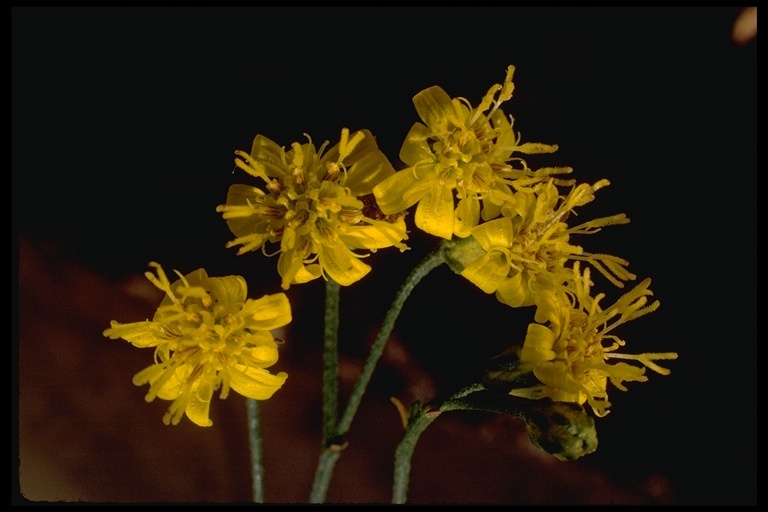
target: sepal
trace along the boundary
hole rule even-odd
[[[519,388],[525,388],[540,383],[532,371],[532,367],[520,360],[520,347],[516,346],[511,348],[500,354],[489,359],[485,366],[482,381],[485,388],[496,392],[509,393],[512,389]]]

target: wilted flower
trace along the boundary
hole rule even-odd
[[[622,281],[636,278],[624,268],[629,262],[611,255],[587,253],[579,246],[571,244],[570,235],[597,233],[604,226],[628,223],[629,219],[623,214],[599,218],[569,228],[566,220],[575,208],[591,202],[597,189],[608,185],[608,180],[601,180],[593,185],[581,184],[571,189],[565,197],[561,197],[557,188],[552,181],[516,193],[513,200],[508,203],[504,216],[478,225],[471,230],[472,236],[465,241],[471,247],[463,248],[464,240],[448,253],[450,258],[453,253],[463,261],[456,270],[487,293],[495,293],[500,301],[513,307],[533,305],[536,293],[547,288],[553,288],[568,280],[573,273],[565,265],[570,260],[587,261],[618,287],[623,287]]]
[[[645,367],[663,375],[668,375],[670,371],[657,365],[653,360],[669,360],[678,358],[676,353],[646,353],[635,355],[617,352],[626,343],[612,332],[620,325],[658,309],[659,301],[648,304],[650,279],[646,279],[605,310],[598,304],[605,294],[599,294],[593,298],[590,294],[589,268],[580,273],[577,262],[568,286],[555,290],[546,290],[537,295],[535,323],[530,323],[520,356],[521,363],[530,366],[541,384],[530,388],[512,389],[511,395],[535,399],[547,397],[555,401],[588,403],[597,416],[605,416],[611,404],[608,400],[607,385],[609,381],[618,389],[626,391],[624,382],[635,381],[646,382]],[[624,362],[610,363],[616,359],[639,362],[641,367]]]

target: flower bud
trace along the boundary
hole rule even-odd
[[[570,402],[555,402],[548,399],[539,400],[529,410],[525,420],[529,438],[533,444],[563,461],[575,460],[596,450],[598,444],[594,418],[586,413],[581,405]]]

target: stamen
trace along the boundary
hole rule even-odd
[[[305,182],[305,176],[303,168],[298,166],[293,169],[293,176],[297,185],[302,186]]]
[[[340,171],[340,167],[338,163],[334,162],[328,162],[326,173],[323,179],[325,181],[334,181],[338,176]]]
[[[273,180],[267,182],[266,188],[271,192],[276,195],[277,195],[281,194],[284,190],[284,188],[282,184],[277,179],[273,179]]]

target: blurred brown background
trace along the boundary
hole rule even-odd
[[[177,427],[165,427],[160,420],[169,402],[143,403],[144,391],[129,384],[134,372],[150,364],[151,352],[103,339],[99,334],[107,318],[147,318],[155,308],[133,294],[153,293],[138,276],[116,285],[70,261],[60,261],[50,249],[23,241],[20,250],[22,298],[20,368],[19,478],[23,496],[32,501],[157,502],[247,502],[251,494],[244,399],[237,394],[212,405],[213,428],[202,429],[185,420]],[[409,501],[427,503],[663,503],[672,501],[670,483],[664,475],[649,475],[636,482],[619,482],[588,461],[565,464],[530,446],[522,424],[516,418],[474,413],[445,414],[428,429],[417,446]],[[362,405],[349,439],[350,444],[340,460],[328,498],[332,502],[388,502],[391,498],[392,458],[403,431],[398,414],[385,393],[396,391],[402,400],[433,398],[436,388],[433,378],[417,365],[396,338],[390,344],[372,388]],[[320,353],[295,347],[305,339],[292,333],[289,349],[282,354],[279,369],[289,373],[289,381],[274,399],[262,403],[266,492],[268,502],[299,503],[307,500],[319,451]],[[358,359],[342,359],[342,387],[348,391],[362,364]]]
[[[426,430],[416,449],[409,498],[413,504],[756,504],[756,41],[735,43],[731,32],[740,8],[364,9],[178,9],[12,8],[12,31],[13,375],[12,502],[144,503],[148,502],[241,503],[251,499],[244,399],[236,394],[212,404],[213,428],[161,424],[167,401],[144,402],[145,389],[131,385],[132,375],[150,364],[152,353],[100,335],[113,318],[126,323],[151,317],[160,298],[141,276],[150,260],[185,273],[204,266],[211,275],[242,274],[253,297],[279,290],[275,259],[254,254],[238,257],[223,246],[231,236],[216,210],[231,183],[248,182],[244,173],[232,173],[232,153],[261,133],[286,146],[308,132],[316,143],[336,138],[342,127],[370,129],[393,162],[408,128],[417,120],[410,97],[434,83],[475,104],[511,63],[517,65],[515,96],[504,107],[526,140],[560,144],[558,154],[527,159],[532,166],[571,165],[580,182],[607,178],[613,183],[582,211],[584,218],[626,212],[633,222],[577,241],[588,250],[625,256],[635,274],[651,277],[661,309],[621,330],[630,351],[678,351],[671,374],[612,394],[613,413],[598,421],[599,451],[576,462],[562,463],[531,447],[518,419],[480,413],[447,413]],[[444,267],[427,276],[407,303],[350,433],[350,445],[338,462],[328,501],[383,504],[390,501],[393,451],[403,432],[391,398],[428,400],[474,381],[484,360],[523,338],[530,311],[515,311],[486,296]],[[262,406],[267,502],[306,502],[320,447],[320,387],[323,283],[315,282],[289,289],[294,314],[276,370],[290,373],[286,386]],[[408,271],[435,243],[414,231],[407,253],[381,251],[370,258],[374,272],[341,295],[342,392],[349,392],[389,302]]]

